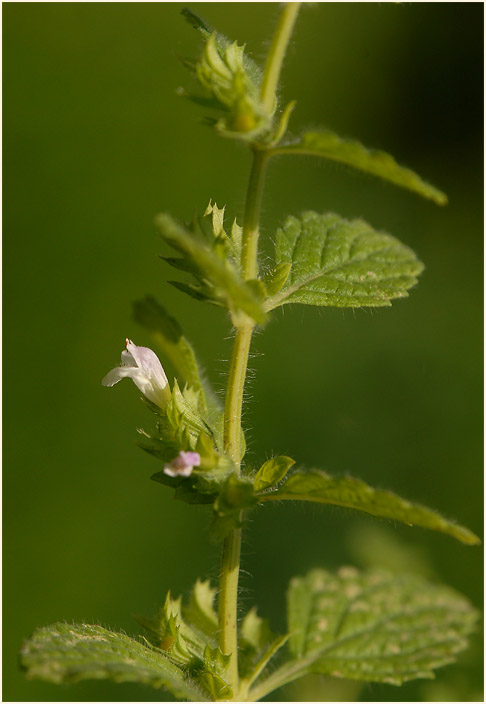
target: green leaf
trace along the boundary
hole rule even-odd
[[[183,8],[181,11],[181,15],[196,29],[200,32],[205,39],[211,34],[211,29],[204,21],[204,20],[188,8]]]
[[[421,505],[410,502],[389,491],[374,489],[361,480],[350,477],[333,477],[319,469],[298,471],[291,475],[279,489],[273,493],[260,495],[259,501],[274,500],[301,500],[341,506],[366,512],[374,516],[400,521],[410,526],[416,526],[445,533],[468,545],[478,545],[481,541],[470,530],[442,517],[439,513]]]
[[[262,618],[258,615],[256,607],[252,607],[249,612],[245,615],[241,624],[240,635],[241,639],[254,650],[260,650],[265,647],[273,640],[274,636],[271,631],[267,620]]]
[[[214,700],[227,700],[233,698],[233,693],[231,688],[225,680],[224,677],[229,665],[230,656],[223,654],[218,645],[213,648],[208,644],[205,650],[204,657],[204,670],[200,676],[200,679],[211,694]]]
[[[256,607],[252,607],[243,619],[239,635],[239,651],[240,673],[247,689],[253,681],[257,679],[268,663],[276,653],[287,641],[288,636],[277,636],[271,631],[267,620],[258,616]]]
[[[154,341],[161,351],[164,358],[169,360],[175,368],[177,374],[187,385],[200,392],[199,406],[201,413],[205,414],[209,405],[213,409],[219,409],[220,405],[214,393],[202,374],[191,345],[188,341],[177,321],[168,313],[166,309],[151,296],[146,296],[145,299],[134,302],[134,317],[137,322],[150,332]]]
[[[179,251],[197,267],[201,279],[206,280],[212,288],[212,293],[215,300],[224,303],[232,313],[242,311],[259,323],[263,322],[265,318],[261,303],[250,286],[243,281],[236,270],[226,258],[220,256],[202,237],[190,232],[167,214],[161,214],[156,217],[156,223],[165,241]]]
[[[231,259],[233,265],[238,272],[240,271],[242,248],[242,229],[234,219],[228,234],[224,226],[225,207],[219,209],[216,202],[213,204],[211,199],[204,213],[204,217],[211,217],[211,230],[209,238],[219,244],[223,247],[223,256]],[[203,220],[200,225],[204,227],[205,223]]]
[[[463,596],[446,587],[432,584],[418,576],[396,576],[380,571],[361,573],[353,568],[343,568],[335,575],[319,569],[311,572],[305,577],[292,579],[288,594],[289,649],[293,656],[300,659],[306,671],[360,680],[382,682],[398,685],[410,679],[433,677],[433,670],[454,661],[454,655],[467,647],[467,637],[474,629],[478,614]]]
[[[276,484],[284,478],[291,467],[295,464],[295,460],[286,456],[277,456],[265,462],[256,474],[254,481],[254,492],[260,492]]]
[[[249,478],[239,476],[233,471],[228,477],[218,497],[215,507],[215,509],[220,516],[237,513],[256,504],[258,499],[254,496],[253,483]]]
[[[209,580],[202,581],[198,579],[193,588],[187,607],[183,607],[183,613],[185,620],[189,622],[193,628],[197,628],[200,632],[204,633],[207,637],[212,638],[217,634],[219,627],[217,615],[213,605],[217,589],[211,587]]]
[[[169,463],[182,451],[197,451],[201,454],[200,471],[211,471],[215,469],[227,469],[233,466],[232,462],[218,451],[218,447],[222,440],[219,430],[214,430],[201,414],[200,392],[186,386],[181,392],[177,379],[174,379],[171,395],[166,407],[162,409],[149,405],[158,417],[156,430],[150,433],[142,429],[137,430],[146,440],[138,445],[143,449],[165,463]]]
[[[155,688],[165,687],[177,697],[189,699],[192,701],[209,700],[203,690],[177,666],[161,653],[123,634],[113,632],[96,625],[74,625],[58,623],[51,626],[36,630],[31,638],[23,644],[21,651],[21,663],[29,678],[35,678],[58,684],[63,683],[72,683],[87,679],[110,679],[117,682],[132,682],[149,685]]]
[[[137,622],[149,631],[151,643],[166,653],[169,658],[179,666],[193,668],[200,667],[204,659],[204,651],[207,638],[195,628],[183,617],[181,597],[173,599],[169,591],[163,607],[155,617],[151,619],[136,617]]]
[[[273,154],[301,154],[317,156],[343,163],[354,168],[376,176],[412,191],[441,205],[447,204],[447,196],[438,189],[424,181],[413,171],[398,164],[392,156],[382,151],[368,149],[358,142],[353,140],[343,139],[331,131],[326,130],[321,132],[309,132],[304,134],[297,143],[279,146],[273,149]]]
[[[289,215],[281,229],[277,229],[276,244],[276,265],[291,264],[291,270],[281,291],[267,299],[265,307],[268,311],[280,305],[297,302],[312,305],[346,307],[376,306],[389,306],[392,299],[408,296],[407,290],[417,283],[417,277],[423,269],[423,265],[417,258],[413,251],[385,232],[376,231],[363,220],[349,221],[335,214],[318,214],[314,212],[305,212],[298,218]]]

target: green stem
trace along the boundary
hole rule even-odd
[[[274,111],[276,100],[276,91],[283,62],[289,41],[301,3],[295,2],[286,4],[283,10],[268,53],[261,88],[260,97],[265,111],[270,114]]]
[[[247,193],[242,239],[242,261],[241,265],[243,277],[245,280],[257,278],[258,274],[258,254],[259,220],[263,190],[265,178],[266,166],[269,154],[266,150],[255,148],[252,168]]]
[[[235,529],[225,539],[223,545],[221,572],[219,584],[218,607],[219,625],[220,629],[219,646],[222,652],[231,656],[227,676],[236,698],[239,687],[238,675],[237,626],[237,599],[240,559],[241,541],[241,529]]]
[[[248,320],[248,324],[244,327],[238,328],[235,337],[230,365],[225,403],[224,426],[224,452],[229,455],[235,463],[236,471],[239,475],[240,470],[241,450],[241,418],[244,388],[250,347],[254,323]]]
[[[238,584],[241,544],[241,529],[235,529],[224,539],[219,586],[218,606],[219,628],[219,645],[223,653],[229,655],[228,680],[233,689],[234,699],[238,701],[239,689],[237,613]],[[224,448],[235,464],[236,472],[240,473],[241,453],[241,416],[245,381],[252,335],[255,324],[249,317],[242,314],[236,319],[236,333],[229,370],[225,402],[224,427]],[[253,149],[253,164],[248,185],[243,226],[241,264],[243,279],[248,280],[258,277],[258,250],[259,220],[267,160],[270,154],[269,150],[255,145]],[[272,112],[275,101],[275,93],[286,49],[299,7],[300,3],[289,3],[284,8],[271,45],[262,82],[261,99],[268,113]]]

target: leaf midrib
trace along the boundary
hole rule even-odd
[[[348,266],[363,262],[370,258],[370,254],[359,258],[351,258],[347,261],[337,265],[328,268],[321,269],[316,273],[297,283],[289,286],[279,293],[266,299],[263,308],[267,312],[278,306],[283,301],[297,291],[304,288],[318,278],[331,275],[336,271],[340,271]],[[373,252],[373,257],[393,249],[391,246],[387,246]],[[395,275],[387,276],[386,280],[396,278],[403,276],[402,272]],[[380,296],[375,296],[369,295],[369,300],[381,300]],[[292,255],[295,250],[296,244],[302,233],[301,232],[293,246]],[[397,265],[408,260],[396,259]],[[385,279],[376,279],[377,284]],[[291,268],[289,279],[292,274]],[[365,282],[355,282],[358,283],[367,283]],[[349,294],[340,294],[344,296]]]

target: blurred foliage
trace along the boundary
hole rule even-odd
[[[178,57],[197,55],[199,38],[181,18],[182,3],[9,3],[4,5],[4,393],[6,416],[4,436],[4,699],[14,701],[157,701],[159,694],[128,684],[86,682],[67,688],[26,681],[16,665],[19,646],[35,627],[62,620],[97,623],[133,633],[138,629],[130,614],[155,611],[168,589],[181,594],[199,577],[217,579],[219,553],[208,541],[209,511],[173,501],[168,490],[148,480],[159,465],[136,447],[136,430],[148,417],[131,384],[109,392],[99,382],[116,363],[126,335],[142,346],[151,340],[131,319],[131,302],[153,293],[181,323],[212,383],[222,389],[231,341],[224,312],[191,302],[165,283],[171,271],[156,255],[168,253],[152,222],[160,210],[186,220],[213,197],[241,219],[249,162],[246,151],[203,126],[198,108],[174,94],[188,79]],[[375,312],[286,308],[256,337],[245,421],[249,439],[248,461],[261,464],[272,452],[289,454],[301,463],[339,473],[357,473],[363,480],[435,508],[480,533],[482,484],[482,5],[477,3],[319,3],[303,8],[286,63],[282,91],[285,100],[299,99],[290,123],[292,132],[322,126],[386,151],[447,193],[450,205],[440,209],[410,194],[338,165],[300,157],[276,159],[271,166],[264,201],[263,230],[269,253],[274,231],[288,213],[332,210],[347,218],[363,217],[374,227],[388,231],[415,250],[427,268],[408,300]],[[335,508],[283,505],[255,513],[243,547],[242,606],[257,604],[275,631],[283,632],[285,587],[290,577],[320,565],[328,570],[355,559],[349,538],[377,522]],[[423,551],[436,576],[480,605],[483,593],[480,551],[416,529],[388,526],[409,549]],[[362,701],[475,698],[482,689],[482,660],[479,635],[456,667],[440,672],[435,684],[365,685],[360,695]],[[198,3],[197,12],[261,61],[280,9],[277,4]],[[302,698],[295,688],[276,697]]]

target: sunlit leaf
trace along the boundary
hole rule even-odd
[[[313,212],[305,212],[298,218],[289,215],[281,229],[277,229],[276,244],[276,265],[291,264],[290,271],[281,290],[267,299],[265,307],[268,311],[280,305],[294,302],[322,306],[353,307],[369,306],[374,307],[391,305],[391,300],[407,296],[407,290],[416,284],[423,267],[412,250],[387,233],[375,230],[362,220],[349,221],[335,214],[320,214]]]
[[[258,471],[254,480],[254,492],[260,492],[276,484],[284,478],[291,467],[295,464],[295,460],[286,456],[277,456],[266,461]]]
[[[74,625],[60,623],[36,630],[31,639],[25,642],[21,651],[21,663],[28,677],[36,678],[55,683],[71,683],[86,679],[108,679],[118,682],[131,682],[148,685],[156,688],[165,687],[176,696],[194,701],[208,701],[208,697],[200,686],[183,671],[160,652],[144,645],[140,642],[123,634],[113,632],[96,625]]]
[[[213,606],[217,590],[211,587],[209,580],[202,581],[198,580],[194,586],[187,606],[183,607],[183,613],[184,617],[192,626],[212,639],[217,633],[219,627],[217,614]]]

